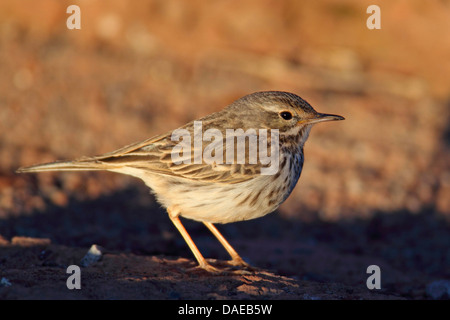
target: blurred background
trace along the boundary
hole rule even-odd
[[[106,1],[2,0],[0,8],[0,235],[7,240],[17,235],[50,238],[54,243],[87,247],[94,242],[113,250],[126,250],[137,253],[191,256],[183,240],[140,180],[118,174],[98,172],[16,175],[17,167],[38,163],[101,154],[173,129],[191,120],[219,110],[239,97],[256,91],[281,90],[298,94],[320,112],[341,114],[346,118],[345,122],[321,124],[314,127],[305,148],[305,164],[301,179],[289,198],[276,213],[261,219],[219,227],[243,256],[260,266],[273,268],[282,273],[299,276],[325,274],[333,281],[360,282],[360,270],[354,266],[371,264],[366,254],[393,268],[390,280],[393,290],[399,290],[398,281],[406,272],[411,277],[404,281],[448,278],[450,274],[449,234],[450,198],[450,0],[426,2],[409,0],[387,1],[332,0],[310,1],[226,1],[176,0]],[[205,255],[227,258],[201,224],[186,222]],[[66,29],[67,7],[73,3],[81,7],[81,30]],[[368,30],[366,7],[375,3],[381,7],[381,30]],[[326,258],[311,259],[298,244],[310,246],[324,245],[331,252]],[[324,265],[334,253],[344,271],[331,276]],[[401,286],[402,294],[414,297],[415,286]],[[358,262],[349,263],[347,254],[356,255]],[[268,253],[257,256],[258,245]]]

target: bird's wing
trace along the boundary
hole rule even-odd
[[[51,163],[41,164],[19,169],[18,172],[58,171],[101,170],[112,170],[124,167],[136,168],[159,174],[184,178],[206,183],[239,183],[252,179],[261,174],[261,170],[264,166],[260,162],[250,161],[249,150],[251,145],[255,145],[250,140],[246,143],[244,160],[240,164],[237,160],[238,149],[237,138],[246,134],[242,132],[235,134],[236,139],[230,140],[226,139],[226,133],[221,131],[222,137],[211,139],[212,142],[203,142],[198,145],[194,144],[194,138],[191,130],[186,129],[192,139],[185,146],[190,145],[190,152],[175,152],[180,146],[180,142],[172,140],[172,132],[156,136],[146,140],[129,145],[115,151],[94,157],[85,157],[70,161],[59,161]],[[221,161],[205,161],[204,152],[211,155],[216,152],[223,156]],[[224,151],[233,150],[233,160],[227,161]],[[222,150],[211,147],[216,141],[218,146],[222,144]],[[200,161],[193,160],[196,153],[201,156]],[[193,123],[186,125],[180,129],[189,128]],[[185,139],[180,139],[183,143]]]
[[[197,153],[202,156],[210,142],[203,142],[200,146],[196,146],[192,140],[190,146],[191,152],[174,152],[176,147],[180,148],[180,142],[171,140],[171,133],[163,135],[157,136],[144,141],[129,145],[118,150],[99,156],[92,158],[86,158],[85,161],[94,161],[105,165],[112,168],[126,166],[161,174],[189,179],[207,183],[237,183],[249,180],[260,174],[263,166],[259,163],[249,163],[248,150],[247,148],[244,163],[226,163],[225,155],[222,161],[207,163],[203,156],[200,163],[194,160],[193,156]],[[222,150],[227,150],[227,141],[223,135]],[[233,143],[234,155],[237,154],[237,145]]]

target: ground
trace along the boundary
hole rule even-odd
[[[0,287],[0,296],[5,299],[79,299],[387,299],[430,299],[427,287],[434,281],[447,277],[448,269],[441,267],[449,264],[444,253],[448,251],[449,236],[445,222],[430,213],[409,214],[400,212],[389,216],[379,214],[372,219],[337,223],[286,221],[277,213],[252,221],[218,226],[246,261],[258,269],[247,274],[234,274],[214,275],[199,271],[190,271],[196,264],[187,246],[164,212],[142,186],[88,202],[70,203],[64,207],[51,206],[44,212],[9,219],[3,226],[6,237],[0,243],[2,255],[0,274],[10,282],[11,286]],[[205,257],[219,259],[219,267],[224,268],[224,261],[229,259],[225,251],[202,224],[183,220]],[[66,289],[67,267],[72,264],[81,266],[83,258],[94,243],[103,247],[102,259],[81,269],[82,290],[76,292]],[[367,269],[371,265],[378,265],[381,270],[381,290],[369,290],[366,285]],[[14,237],[14,233],[45,236],[49,238]]]

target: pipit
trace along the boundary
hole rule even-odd
[[[231,257],[230,265],[246,268],[250,267],[238,254],[213,224],[218,223],[228,223],[261,217],[277,209],[291,193],[300,176],[304,160],[303,147],[313,124],[333,120],[344,120],[342,116],[316,112],[307,102],[295,94],[276,91],[254,93],[240,98],[222,110],[187,124],[177,129],[99,156],[81,158],[69,161],[60,161],[21,168],[16,172],[104,170],[126,174],[142,179],[155,195],[159,203],[166,208],[170,218],[185,240],[199,264],[196,268],[200,268],[212,272],[220,272],[204,258],[180,221],[180,216],[202,222],[210,230],[223,246]],[[270,148],[271,161],[262,161],[261,152]],[[259,141],[259,160],[251,151],[257,150],[255,140],[251,139],[252,133]],[[243,156],[237,142],[240,138],[244,138],[245,146]],[[264,172],[270,165],[277,170]],[[264,130],[272,131],[270,135],[263,136]],[[235,134],[231,140],[227,134],[231,132]],[[175,132],[185,134],[182,139]],[[197,124],[201,124],[200,131]],[[205,141],[212,141],[204,145]]]

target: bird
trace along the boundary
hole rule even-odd
[[[231,258],[227,263],[234,268],[251,268],[213,224],[223,224],[259,218],[276,210],[289,196],[299,180],[304,161],[304,145],[314,124],[327,121],[344,120],[343,116],[317,112],[309,103],[296,94],[282,91],[262,91],[249,94],[236,100],[220,111],[190,122],[176,129],[101,155],[34,165],[20,168],[16,172],[103,170],[134,176],[141,179],[148,186],[160,205],[166,209],[170,219],[184,239],[199,264],[195,268],[218,274],[223,271],[213,266],[201,253],[181,222],[180,217],[201,222],[207,227],[227,251]]]

